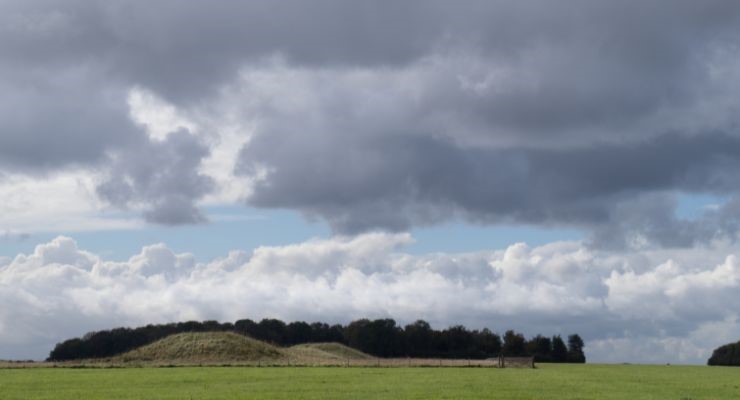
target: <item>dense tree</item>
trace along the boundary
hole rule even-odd
[[[286,338],[287,330],[286,324],[282,321],[277,319],[262,319],[259,324],[259,331],[261,336],[257,338],[259,339],[274,344],[280,345],[283,344],[287,344]]]
[[[534,355],[539,361],[565,362],[570,353],[578,355],[584,344],[577,335],[570,335],[569,340],[570,352],[566,348],[559,336],[552,339],[552,350],[549,345],[550,339],[538,335],[528,342],[522,334],[511,331],[506,332],[503,342],[501,337],[488,329],[470,330],[459,324],[443,330],[434,330],[427,321],[419,320],[402,328],[392,319],[362,319],[354,321],[345,326],[317,322],[309,324],[301,321],[288,323],[275,319],[264,319],[258,322],[248,319],[242,319],[233,323],[220,323],[216,321],[190,321],[158,325],[148,325],[136,328],[118,328],[87,333],[81,338],[70,339],[56,345],[49,355],[49,360],[55,361],[113,356],[147,344],[173,334],[184,332],[231,331],[282,346],[311,342],[339,342],[379,357],[398,357],[481,358],[495,357],[502,353],[508,356]]]
[[[292,322],[286,326],[286,334],[285,341],[288,345],[292,345],[311,342],[312,338],[312,327],[308,323],[301,321],[296,322]]]
[[[373,339],[373,350],[369,353],[384,357],[399,356],[404,353],[402,348],[403,342],[403,332],[396,324],[395,320],[391,319],[380,319],[371,322],[370,326],[371,330],[370,335]]]
[[[443,331],[444,340],[447,342],[450,353],[448,356],[454,355],[460,358],[466,358],[475,357],[476,353],[476,346],[475,339],[472,333],[467,330],[463,325],[455,325]]]
[[[524,336],[522,334],[514,332],[513,330],[509,330],[505,332],[504,338],[503,349],[503,354],[506,356],[522,356],[526,355],[525,340]]]
[[[550,338],[538,335],[533,338],[527,343],[527,352],[534,357],[536,362],[548,362],[552,361],[552,341]]]
[[[369,319],[361,319],[350,322],[344,330],[344,340],[349,346],[366,352],[371,346],[371,338],[369,337],[370,331],[369,327],[370,321]]]
[[[502,349],[502,344],[501,337],[491,331],[487,328],[484,328],[478,336],[478,346],[482,352],[483,356],[482,358],[494,357],[500,354]]]
[[[584,343],[580,336],[577,334],[573,334],[568,337],[568,343],[567,362],[572,363],[586,363],[585,355],[583,351]]]
[[[346,343],[344,332],[344,327],[338,324],[331,326],[325,323],[316,322],[311,324],[312,334],[312,338],[311,342],[335,342]]]
[[[84,345],[82,339],[78,338],[70,339],[56,345],[54,349],[50,353],[48,360],[68,360],[85,358]]]
[[[556,362],[561,363],[567,361],[567,355],[568,350],[560,335],[557,335],[552,337],[552,347],[551,358],[552,362]]]
[[[259,327],[257,323],[250,319],[242,319],[244,320],[239,320],[234,323],[235,332],[239,333],[243,335],[248,336],[255,338],[258,338],[259,334]]]
[[[708,365],[715,366],[740,366],[740,341],[732,343],[721,346],[714,350],[712,355],[708,360]]]
[[[345,330],[347,344],[364,352],[382,357],[398,356],[404,353],[402,348],[403,342],[402,330],[396,326],[396,322],[392,319],[380,319],[372,321],[364,319],[351,322]]]
[[[217,321],[213,320],[209,320],[203,322],[198,330],[211,332],[216,331],[229,330],[233,329],[233,325],[231,323],[221,324]]]
[[[406,356],[419,357],[431,354],[432,352],[433,330],[427,322],[422,320],[418,320],[412,324],[406,325],[404,329],[406,344]]]

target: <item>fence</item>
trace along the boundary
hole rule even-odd
[[[534,357],[504,357],[485,359],[449,359],[393,358],[372,358],[364,359],[338,358],[334,359],[302,357],[298,359],[285,358],[287,359],[255,361],[238,361],[225,363],[219,362],[203,362],[194,364],[205,366],[211,365],[230,366],[275,367],[385,367],[391,368],[396,367],[475,367],[498,368],[534,368]],[[157,366],[174,366],[183,364],[155,363],[146,363],[146,365]]]
[[[506,357],[500,356],[498,359],[498,368],[535,368],[534,357]]]
[[[154,367],[173,366],[234,366],[257,367],[304,367],[323,366],[346,367],[476,367],[499,368],[534,368],[534,357],[503,357],[484,359],[444,359],[410,358],[376,358],[356,359],[339,357],[330,359],[324,358],[301,357],[299,358],[289,358],[247,361],[216,361],[212,360],[192,361],[171,361],[129,362],[123,363],[112,360],[90,360],[53,363],[0,363],[0,368],[48,367],[52,366],[65,367],[89,367],[96,368],[149,366]]]

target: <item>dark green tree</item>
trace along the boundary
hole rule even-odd
[[[487,328],[484,328],[480,333],[478,337],[478,346],[482,353],[480,358],[486,358],[498,356],[501,353],[502,345],[501,337],[493,332]]]
[[[560,335],[555,335],[552,339],[552,351],[551,355],[552,357],[552,361],[558,363],[563,363],[567,361],[567,356],[568,351],[566,346]]]
[[[449,353],[445,356],[452,358],[467,358],[474,357],[475,353],[475,343],[473,334],[460,324],[449,328],[443,331],[444,340],[446,341]]]
[[[301,321],[296,322],[292,322],[286,326],[286,336],[285,340],[287,345],[292,345],[311,342],[313,334],[312,327],[308,323]]]
[[[250,319],[243,319],[235,322],[234,325],[234,329],[237,333],[255,338],[258,336],[259,328],[257,323]]]
[[[527,343],[527,349],[528,353],[534,357],[536,362],[548,362],[552,361],[552,343],[551,339],[538,334]]]
[[[567,362],[572,363],[585,363],[586,361],[585,355],[583,351],[584,346],[584,342],[578,334],[573,334],[568,336],[568,345]]]
[[[360,319],[351,322],[344,328],[344,335],[347,344],[351,347],[367,352],[371,350],[373,345],[370,335],[370,331],[369,326],[371,322],[367,319]]]
[[[504,333],[503,354],[506,356],[522,356],[526,355],[525,343],[525,339],[523,335],[512,330],[509,330]]]
[[[264,319],[259,322],[260,337],[258,339],[271,343],[281,345],[286,344],[286,332],[287,330],[286,325],[283,321],[276,319]]]
[[[721,346],[714,350],[712,355],[708,360],[708,365],[713,366],[740,366],[740,341],[732,343]]]
[[[156,341],[173,334],[188,332],[230,331],[283,346],[309,342],[340,342],[375,356],[386,357],[411,356],[418,357],[487,358],[503,353],[512,356],[521,356],[529,353],[543,355],[547,346],[547,339],[539,335],[530,342],[525,341],[522,335],[513,331],[506,332],[503,345],[501,337],[488,329],[470,330],[461,325],[453,326],[443,330],[434,330],[427,322],[420,320],[401,329],[393,319],[357,320],[345,326],[337,324],[294,322],[288,324],[276,319],[264,319],[258,323],[249,319],[243,319],[232,323],[220,323],[216,321],[190,321],[157,325],[152,324],[135,328],[118,328],[87,333],[80,338],[70,339],[57,344],[49,355],[49,360],[57,361],[90,358],[110,357]],[[582,348],[582,342],[576,334],[568,338],[572,349]],[[566,348],[561,339],[560,346]],[[567,355],[567,349],[562,352]],[[559,347],[554,343],[553,348]]]
[[[404,329],[404,335],[406,343],[406,348],[407,356],[416,357],[427,357],[431,356],[432,348],[433,331],[429,324],[423,320],[418,320],[412,324],[406,325]]]

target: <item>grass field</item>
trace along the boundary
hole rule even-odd
[[[353,368],[323,367],[301,368],[283,367],[275,368],[219,367],[76,369],[55,368],[0,369],[0,399],[53,399],[57,400],[104,399],[377,399],[621,399],[740,399],[740,368],[689,366],[580,365],[542,365],[536,369],[452,368]]]

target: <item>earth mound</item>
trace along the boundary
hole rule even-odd
[[[286,352],[278,347],[241,335],[229,332],[200,332],[196,333],[182,333],[169,336],[155,342],[133,350],[116,357],[119,361],[128,362],[167,362],[188,363],[278,360],[287,357]]]
[[[374,357],[362,352],[339,343],[335,343],[308,343],[293,346],[289,348],[290,352],[299,358],[305,357],[332,360],[344,360],[348,359],[353,360],[365,360],[374,359]]]

